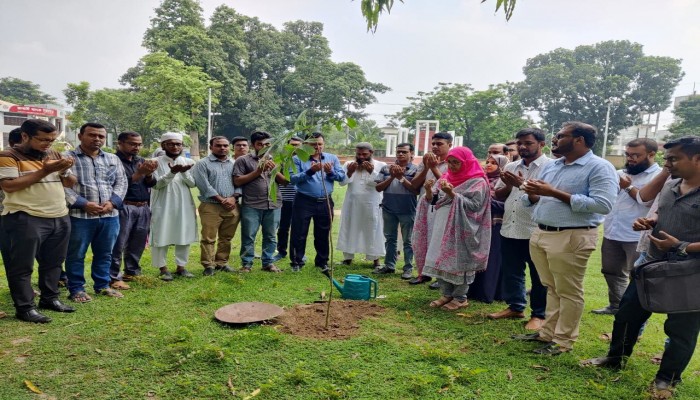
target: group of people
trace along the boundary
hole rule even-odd
[[[490,145],[484,166],[467,147],[453,147],[450,133],[433,134],[430,151],[415,165],[413,144],[401,143],[396,146],[396,159],[390,164],[375,159],[371,143],[356,143],[354,158],[341,165],[336,155],[325,152],[323,133],[288,140],[291,146],[310,145],[316,150],[307,160],[294,156],[295,168],[286,177],[265,152],[271,141],[271,134],[255,130],[249,139],[214,136],[209,142],[210,155],[196,162],[183,156],[182,134],[165,132],[160,139],[162,154],[148,161],[138,155],[143,143],[139,133],[125,131],[118,136],[116,155],[101,150],[107,137],[105,127],[94,122],[81,126],[78,147],[61,155],[50,148],[59,134],[54,126],[42,120],[28,120],[10,134],[11,148],[0,153],[0,186],[4,194],[0,245],[17,319],[44,324],[52,319],[37,310],[30,281],[35,259],[38,263],[40,299],[37,307],[65,313],[76,310],[57,298],[65,260],[65,281],[71,301],[84,302],[92,300],[85,289],[84,264],[88,245],[93,253],[91,270],[94,293],[117,298],[141,272],[140,260],[147,243],[151,245],[152,263],[164,281],[194,277],[187,269],[190,246],[199,239],[204,276],[235,271],[229,264],[232,238],[240,224],[240,272],[252,271],[257,231],[262,231],[261,270],[276,273],[283,271],[274,263],[288,257],[292,271],[299,272],[306,262],[305,251],[309,228],[313,219],[314,263],[323,274],[329,271],[334,184],[347,185],[336,248],[343,253],[343,264],[351,265],[356,254],[363,254],[379,275],[395,273],[399,257],[404,256],[401,277],[416,285],[432,281],[441,294],[429,307],[456,310],[468,306],[470,298],[486,302],[502,299],[508,307],[488,316],[492,319],[524,319],[529,294],[531,317],[524,327],[533,332],[512,338],[539,343],[536,354],[557,355],[571,351],[578,338],[584,307],[584,279],[589,257],[596,248],[599,224],[603,223],[602,270],[608,286],[609,305],[592,313],[615,316],[609,356],[585,361],[584,365],[622,367],[650,313],[642,309],[629,276],[635,265],[664,258],[670,252],[696,259],[700,254],[700,230],[696,229],[700,212],[700,138],[692,136],[665,143],[665,169],[656,164],[657,142],[641,137],[625,145],[626,168],[619,170],[592,152],[597,132],[594,126],[579,122],[566,123],[551,141],[553,158],[544,155],[545,133],[532,127],[517,132],[512,143]],[[694,351],[700,326],[700,313],[670,314],[664,328],[669,339],[652,389],[668,393],[677,384]],[[175,246],[175,268],[172,273],[166,262],[169,246]],[[191,192],[197,186],[200,204],[197,211]],[[531,288],[526,292],[526,271],[530,274]],[[197,213],[201,224],[201,236],[197,229]]]

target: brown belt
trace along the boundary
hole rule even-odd
[[[145,201],[139,202],[129,201],[125,201],[127,200],[123,201],[124,204],[133,206],[140,207],[147,206],[149,202]]]

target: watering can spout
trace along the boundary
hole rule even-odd
[[[335,288],[340,292],[341,296],[343,295],[343,286],[341,286],[339,282],[334,279],[331,279],[332,282]]]

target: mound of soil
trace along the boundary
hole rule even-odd
[[[384,308],[376,303],[367,301],[333,300],[331,305],[329,327],[325,329],[327,303],[319,303],[299,305],[285,311],[283,315],[277,318],[277,322],[282,326],[280,331],[294,335],[319,339],[346,339],[356,334],[359,328],[359,321],[366,317],[375,317],[380,315],[384,312]]]

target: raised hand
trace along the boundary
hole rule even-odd
[[[331,174],[332,172],[332,170],[333,164],[329,162],[325,163],[323,163],[323,168],[325,173],[327,174]]]
[[[423,157],[423,162],[426,168],[433,168],[437,166],[438,164],[438,160],[436,155],[432,153],[426,153]]]
[[[66,170],[72,166],[74,162],[74,159],[70,157],[66,158],[62,158],[59,160],[52,160],[45,158],[42,162],[42,170],[48,173],[58,172],[62,172]]]
[[[642,231],[649,230],[653,229],[656,224],[656,220],[652,218],[637,218],[639,219],[635,220],[632,227],[634,231]]]
[[[347,169],[348,175],[351,175],[355,173],[358,167],[358,166],[357,162],[350,162],[349,164],[348,162]]]
[[[521,172],[518,172],[518,175],[516,175],[511,172],[502,172],[500,176],[502,181],[507,185],[514,187],[518,187],[519,188],[525,181],[523,177]]]
[[[625,174],[625,175],[620,176],[619,184],[622,190],[630,186],[632,182],[631,179],[631,177]]]
[[[137,172],[143,175],[150,175],[156,170],[158,166],[157,161],[153,160],[145,160],[144,162],[140,164],[137,168]]]
[[[316,172],[320,171],[323,167],[323,164],[319,162],[313,161],[312,162],[310,169],[311,170],[315,172]]]
[[[451,197],[455,196],[454,195],[454,191],[453,193],[454,186],[442,178],[439,182],[440,184],[440,189],[444,192]]]
[[[367,172],[371,174],[372,173],[374,169],[374,165],[372,162],[368,161],[364,161],[362,164],[362,168],[366,170]]]
[[[551,196],[553,191],[553,187],[548,183],[544,181],[540,180],[528,180],[523,184],[522,188],[526,193],[530,195],[547,196]]]

